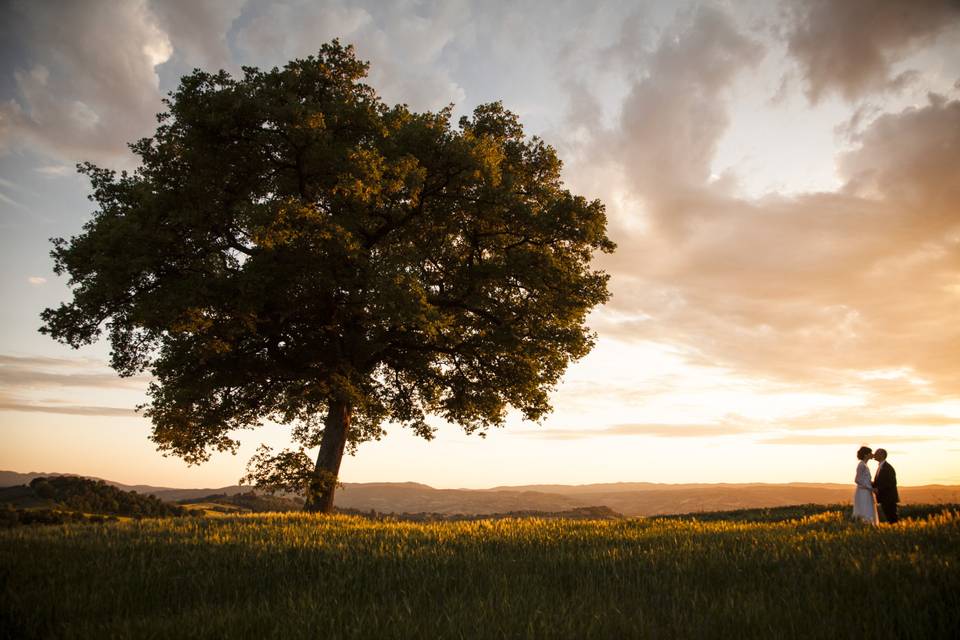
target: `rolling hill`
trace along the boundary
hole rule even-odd
[[[385,513],[491,514],[518,511],[562,512],[584,507],[605,506],[627,516],[672,514],[705,511],[721,511],[814,503],[823,504],[848,503],[851,497],[852,485],[824,483],[756,484],[701,484],[611,483],[580,485],[554,485],[501,486],[488,489],[437,489],[421,483],[346,483],[337,494],[336,507]],[[123,484],[105,481],[119,489],[152,495],[169,502],[200,498],[214,494],[234,495],[248,492],[251,488],[235,485],[216,488],[189,489]],[[960,485],[926,485],[899,488],[903,503],[960,503]],[[34,477],[67,474],[0,472],[0,487],[28,484]]]

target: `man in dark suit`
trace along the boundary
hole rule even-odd
[[[897,506],[899,499],[895,469],[886,461],[887,453],[885,449],[879,448],[874,452],[874,457],[879,463],[873,484],[877,498],[886,522],[891,524],[898,521]]]

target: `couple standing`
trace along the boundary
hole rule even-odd
[[[879,502],[886,522],[893,524],[898,521],[897,506],[899,501],[895,469],[886,461],[887,453],[882,447],[874,452],[869,447],[861,446],[857,453],[859,461],[855,479],[856,487],[853,503],[853,517],[874,525],[878,524],[877,502]],[[872,458],[879,462],[877,471],[872,481],[867,463]]]

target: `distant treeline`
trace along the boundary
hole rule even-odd
[[[167,503],[154,496],[141,494],[131,491],[123,491],[102,481],[73,476],[37,477],[27,485],[0,489],[0,502],[4,503],[2,520],[15,520],[21,523],[30,522],[61,522],[72,521],[77,519],[62,512],[131,517],[163,517],[187,515],[187,509]]]

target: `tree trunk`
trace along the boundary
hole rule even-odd
[[[352,414],[352,407],[341,401],[332,401],[329,406],[319,452],[313,478],[304,507],[306,511],[325,513],[332,513],[336,486]]]

